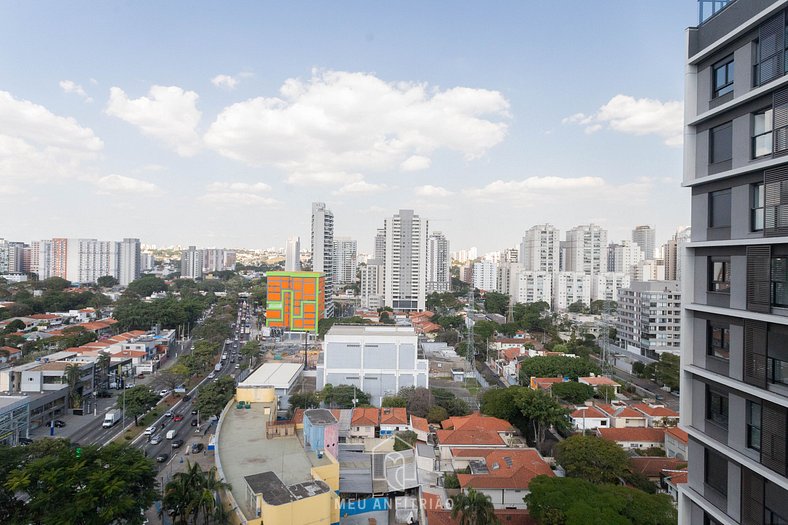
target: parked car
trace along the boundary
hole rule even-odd
[[[191,412],[192,415],[196,415],[198,414],[198,410],[197,409],[193,409]]]
[[[174,448],[179,448],[184,444],[184,440],[182,439],[176,439],[174,440],[173,440],[171,445],[173,449]]]
[[[151,436],[154,434],[157,428],[156,426],[150,426],[146,428],[144,432],[144,435]]]
[[[191,452],[194,453],[198,453],[203,451],[204,447],[205,446],[201,443],[193,443],[191,448]]]
[[[191,395],[187,394],[183,396],[183,400],[186,401],[188,401],[192,399]]]
[[[170,418],[174,416],[173,415],[172,411],[167,411],[164,415],[164,417]]]
[[[161,437],[160,435],[156,434],[157,435],[153,435],[150,439],[150,444],[151,444],[155,445],[160,443],[162,438]]]
[[[180,414],[175,414],[173,417],[173,421],[178,422],[183,420],[184,418],[184,416]]]
[[[108,398],[112,397],[112,394],[109,392],[105,390],[101,390],[103,391],[100,391],[95,395],[99,398]]]
[[[214,372],[211,372],[208,376],[209,380],[210,379],[216,378],[214,377],[216,376]]]
[[[156,462],[162,463],[167,461],[169,457],[169,453],[160,453],[155,457]]]
[[[159,394],[160,397],[164,397],[168,395],[170,390],[164,389],[160,391]]]
[[[66,424],[64,421],[60,420],[54,420],[53,425],[58,428],[62,428],[66,426]]]
[[[33,440],[29,438],[20,437],[17,442],[21,445],[29,445],[33,443]]]
[[[134,388],[136,386],[135,383],[127,383],[129,382],[125,383],[125,388],[128,389]]]
[[[139,373],[136,377],[139,379],[144,379],[144,377],[145,377],[143,373]]]
[[[198,426],[198,423],[197,419],[193,419],[191,422],[191,426],[195,427]]]

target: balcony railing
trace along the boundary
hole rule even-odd
[[[702,24],[709,19],[714,16],[736,0],[698,0],[698,25]]]

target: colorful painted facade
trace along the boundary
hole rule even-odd
[[[282,328],[289,331],[317,332],[319,320],[324,317],[324,277],[322,273],[316,272],[267,272],[267,300],[266,323],[268,327]]]

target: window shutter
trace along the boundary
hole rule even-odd
[[[744,370],[743,376],[746,383],[765,389],[767,385],[767,323],[746,319],[744,329],[745,333],[744,342]]]
[[[742,468],[742,482],[741,521],[742,525],[762,525],[764,522],[764,496],[765,488],[763,478],[746,468]]]
[[[758,42],[759,56],[757,57],[759,74],[758,85],[762,85],[782,75],[783,71],[784,38],[785,24],[784,13],[781,13],[770,20],[761,25],[759,29],[759,38]]]
[[[764,236],[768,237],[783,236],[788,235],[788,166],[782,166],[778,168],[765,170],[764,175]],[[784,150],[783,154],[788,154],[788,150]],[[788,128],[784,129],[788,132]]]
[[[788,88],[783,90],[774,92],[773,97],[773,156],[778,157],[788,154]]]
[[[785,408],[771,403],[763,403],[761,464],[773,470],[783,476],[786,476],[786,428],[788,428],[788,419]]]
[[[749,246],[746,248],[747,264],[747,310],[754,312],[766,313],[770,313],[771,295],[770,269],[771,257],[771,246]]]

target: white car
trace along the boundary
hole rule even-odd
[[[150,444],[151,444],[155,445],[160,443],[161,441],[161,436],[159,435],[153,435],[150,439]]]
[[[159,394],[160,397],[164,397],[168,395],[170,390],[164,389],[160,391]]]
[[[153,435],[155,432],[157,428],[156,426],[150,426],[146,428],[144,432],[144,435],[149,436]]]
[[[170,418],[174,416],[173,415],[172,411],[167,411],[164,415],[164,417]]]
[[[209,379],[211,379],[215,378],[215,373],[213,372],[211,372],[208,376]]]

